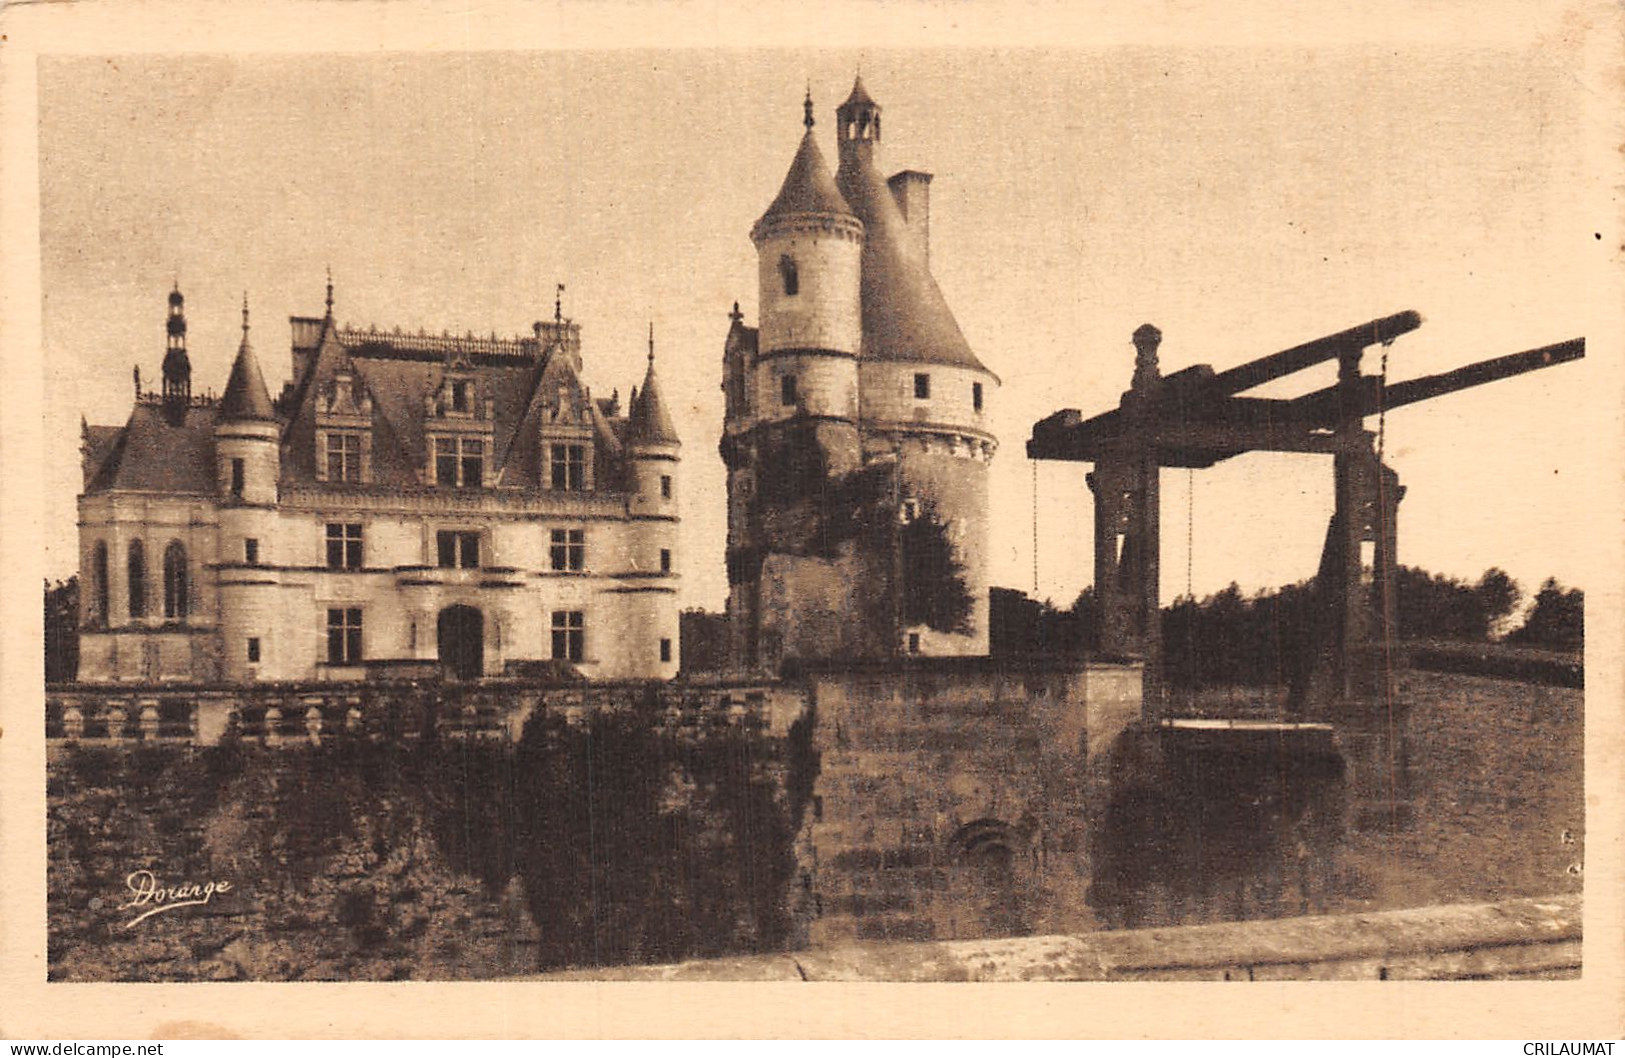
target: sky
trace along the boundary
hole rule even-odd
[[[662,382],[683,440],[683,605],[719,609],[725,600],[721,350],[733,301],[756,322],[755,258],[747,232],[776,192],[801,136],[801,98],[810,85],[825,156],[834,164],[833,113],[858,70],[885,113],[880,165],[931,171],[931,266],[970,344],[1004,384],[989,401],[1000,446],[992,471],[992,581],[1067,605],[1092,577],[1086,465],[1028,462],[1023,448],[1033,422],[1067,406],[1091,414],[1115,406],[1132,373],[1132,330],[1149,321],[1161,328],[1163,372],[1203,362],[1221,369],[1391,313],[1415,308],[1427,322],[1388,349],[1391,381],[1592,333],[1599,325],[1595,275],[1616,249],[1593,205],[1584,86],[1563,47],[1482,40],[1469,46],[1360,43],[1295,46],[646,50],[308,55],[100,55],[44,58],[39,83],[47,577],[74,572],[79,420],[118,425],[129,415],[132,365],[155,385],[164,348],[165,295],[177,277],[187,301],[194,392],[224,388],[247,291],[256,349],[273,393],[289,375],[288,316],[321,314],[326,269],[334,275],[337,317],[356,324],[517,335],[552,313],[555,283],[565,283],[564,313],[582,324],[585,379],[598,396],[639,383],[651,320]],[[1594,341],[1588,360],[1399,410],[1386,420],[1385,451],[1408,491],[1400,510],[1399,561],[1467,579],[1499,565],[1532,593],[1548,575],[1582,587],[1595,560],[1593,457],[1613,378]],[[1203,472],[1163,471],[1163,596],[1287,584],[1313,575],[1332,505],[1329,458],[1250,454]],[[1329,383],[1326,367],[1256,392],[1285,396]]]

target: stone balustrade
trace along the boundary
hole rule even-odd
[[[425,738],[519,739],[531,718],[552,713],[572,725],[584,725],[597,712],[642,716],[651,728],[675,738],[699,738],[721,730],[738,729],[781,738],[805,711],[806,695],[800,688],[776,683],[615,682],[560,686],[557,682],[507,678],[467,684],[434,681],[364,682],[308,684],[260,684],[244,686],[60,685],[47,688],[45,733],[52,744],[121,745],[168,743],[211,745],[230,740],[271,747],[318,744],[335,739],[414,740]]]

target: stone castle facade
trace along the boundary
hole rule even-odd
[[[590,678],[669,678],[678,671],[678,516],[680,443],[656,379],[652,333],[647,375],[622,415],[618,397],[594,398],[583,382],[579,325],[562,317],[535,324],[531,335],[508,339],[355,329],[335,323],[331,281],[324,317],[292,317],[291,381],[273,402],[250,342],[246,299],[242,343],[219,399],[192,395],[183,295],[170,293],[162,391],[143,393],[137,367],[135,406],[123,427],[83,426],[84,490],[78,506],[82,580],[80,681],[221,682],[340,680],[433,673],[466,679],[569,667]]]
[[[805,134],[777,196],[750,232],[759,258],[759,324],[748,328],[736,307],[724,350],[725,427],[721,450],[728,469],[729,610],[734,664],[740,668],[772,668],[785,657],[879,658],[903,655],[981,655],[988,651],[988,466],[997,446],[988,415],[999,380],[972,352],[929,269],[929,174],[906,169],[886,179],[878,168],[882,110],[859,81],[836,111],[838,164],[832,176],[815,139],[811,99],[805,103]]]

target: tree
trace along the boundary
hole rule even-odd
[[[1399,566],[1396,572],[1396,597],[1398,626],[1402,637],[1483,641],[1488,638],[1495,624],[1506,617],[1517,604],[1521,593],[1514,580],[1502,570],[1493,568],[1485,572],[1476,585],[1411,567]]]
[[[1566,589],[1553,578],[1547,578],[1535,598],[1535,604],[1522,626],[1507,637],[1509,642],[1521,645],[1573,651],[1584,650],[1584,592],[1579,589]]]
[[[1487,621],[1487,632],[1506,631],[1503,626],[1510,618],[1522,599],[1522,592],[1516,582],[1504,571],[1494,566],[1485,572],[1473,590]]]
[[[44,582],[44,620],[45,678],[47,682],[64,682],[74,680],[77,675],[79,647],[78,636],[79,610],[79,595],[78,576],[74,575],[64,582],[58,582],[53,586],[49,580]]]
[[[925,504],[917,515],[899,528],[897,541],[901,579],[901,614],[904,625],[924,625],[940,632],[960,633],[969,631],[973,602],[945,526],[931,504]]]

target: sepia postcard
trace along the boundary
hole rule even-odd
[[[1621,312],[1621,13],[1609,3],[1320,9],[1020,4],[177,4],[13,4],[0,20],[3,210],[3,660],[4,1035],[15,1037],[1615,1037],[1621,1032]]]

